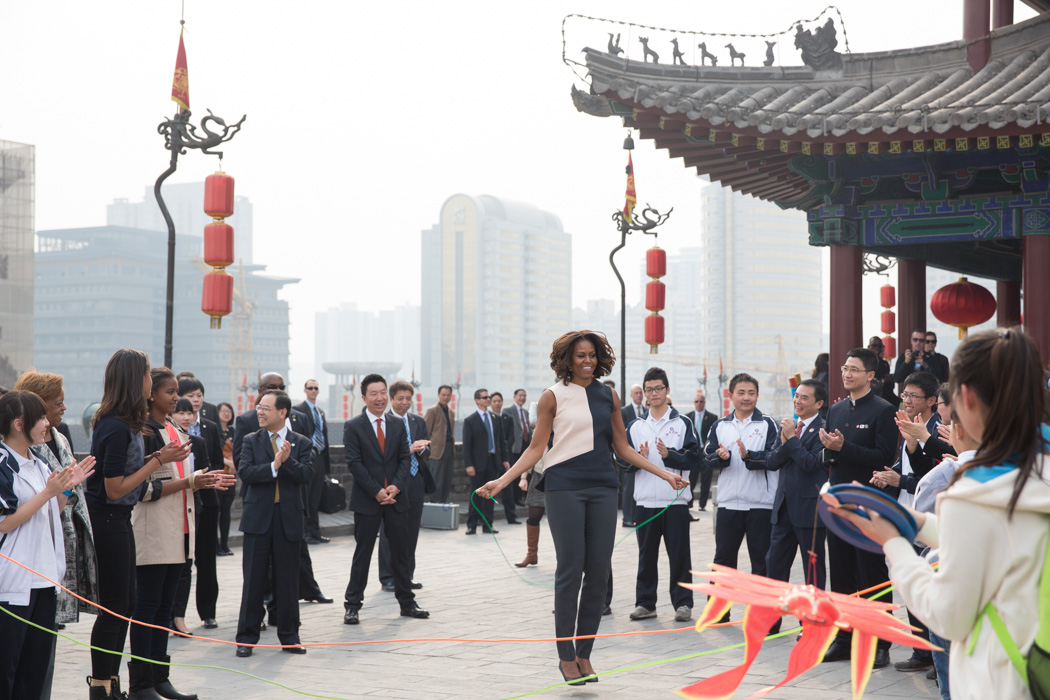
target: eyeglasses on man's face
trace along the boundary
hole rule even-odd
[[[659,393],[667,388],[664,384],[659,386],[655,386],[645,387],[643,390],[645,394],[654,395]]]
[[[855,367],[847,365],[843,365],[840,369],[843,374],[863,374],[869,371],[862,367]]]
[[[285,390],[285,384],[267,384],[262,388],[269,390],[281,390],[281,391]]]
[[[913,343],[921,343],[925,342],[925,338],[923,337],[912,337],[911,339]]]
[[[319,387],[317,386],[308,386],[304,388],[307,391],[319,391]]]
[[[927,396],[909,392],[905,392],[901,394],[901,398],[907,400],[924,400],[928,398]]]
[[[935,339],[927,339],[923,342],[928,345],[935,345],[937,344],[937,340]]]
[[[491,400],[491,398],[489,395],[479,396],[479,400]]]

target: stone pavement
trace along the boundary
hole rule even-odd
[[[341,601],[347,581],[354,544],[351,536],[335,536],[330,544],[311,547],[316,576],[324,594],[337,599],[334,605],[301,604],[302,641],[320,643],[445,638],[434,642],[391,641],[379,644],[311,648],[305,657],[259,648],[248,660],[235,658],[233,645],[171,638],[169,649],[175,663],[223,667],[253,674],[319,697],[433,699],[457,698],[502,699],[539,691],[560,682],[553,642],[509,642],[469,643],[460,639],[545,638],[553,637],[552,585],[555,560],[545,520],[537,567],[515,570],[504,561],[491,535],[464,536],[462,527],[457,531],[423,530],[419,539],[416,579],[426,586],[416,593],[419,604],[431,613],[430,620],[401,619],[394,596],[379,590],[374,560],[359,627],[343,626]],[[703,652],[742,641],[738,626],[709,630],[699,636],[687,624],[675,623],[666,592],[667,568],[662,556],[659,617],[635,623],[627,618],[633,606],[637,546],[632,535],[614,549],[614,615],[602,619],[600,634],[687,628],[680,632],[597,640],[592,659],[601,681],[579,688],[561,685],[532,696],[538,698],[674,698],[673,691],[709,675],[736,666],[742,658],[743,648],[615,673],[611,670]],[[199,693],[201,700],[237,698],[294,700],[302,695],[224,670],[177,668],[171,674],[177,689]],[[840,662],[822,665],[767,697],[802,700],[850,698],[849,664]],[[52,698],[86,698],[85,676],[90,672],[88,649],[59,638]],[[235,556],[218,558],[220,589],[218,628],[212,636],[225,640],[234,639],[241,586],[241,550],[235,546]],[[892,667],[874,672],[865,697],[869,700],[939,697],[934,683],[921,674],[896,672]],[[794,635],[767,642],[736,696],[742,698],[783,678]],[[693,564],[697,569],[713,558],[714,545],[710,513],[703,513],[693,526]],[[511,561],[519,561],[525,550],[525,528],[498,522],[498,539]],[[86,644],[94,616],[84,615],[81,622],[67,626],[66,634]],[[348,516],[344,512],[321,524],[328,533],[337,533]],[[206,635],[194,613],[191,593],[189,621],[192,633]],[[261,643],[278,644],[273,628],[263,633]],[[894,646],[892,660],[904,660],[909,650]],[[746,551],[741,551],[741,568],[747,567]],[[618,527],[618,539],[630,532]],[[740,620],[739,605],[732,614]]]

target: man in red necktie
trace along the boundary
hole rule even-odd
[[[344,624],[358,624],[372,555],[381,524],[390,543],[390,562],[396,596],[403,616],[426,619],[430,614],[418,606],[411,586],[410,523],[409,511],[411,506],[407,485],[411,474],[411,455],[404,423],[384,415],[388,402],[387,383],[379,374],[369,374],[361,381],[361,390],[366,410],[345,424],[344,437],[348,468],[354,476],[349,505],[355,516],[354,531],[356,546],[353,557],[350,579],[345,594]]]

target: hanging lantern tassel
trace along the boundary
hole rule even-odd
[[[644,333],[646,343],[650,345],[650,354],[657,354],[659,345],[664,342],[665,319],[658,314],[665,308],[665,300],[666,290],[665,285],[658,279],[666,274],[666,252],[660,248],[655,246],[646,252],[646,273],[652,280],[646,284],[646,309],[652,312],[645,320]]]
[[[221,329],[221,318],[232,311],[233,277],[225,272],[225,268],[234,263],[234,228],[223,220],[232,215],[234,208],[234,178],[221,171],[206,177],[204,210],[214,221],[204,227],[203,261],[214,269],[205,274],[202,298],[202,311],[211,317],[210,328]]]
[[[938,320],[958,328],[960,340],[967,337],[968,328],[985,322],[992,318],[996,310],[996,302],[991,292],[982,286],[970,282],[963,276],[959,281],[945,286],[935,292],[930,301],[931,311]]]

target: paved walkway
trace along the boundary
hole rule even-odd
[[[425,585],[416,600],[432,614],[429,620],[402,619],[394,597],[370,583],[359,627],[343,626],[341,601],[348,578],[354,543],[351,536],[334,536],[330,544],[311,547],[315,571],[324,594],[336,599],[335,605],[301,604],[302,641],[320,643],[445,638],[436,642],[393,641],[379,644],[311,648],[306,656],[295,656],[275,650],[257,649],[250,659],[236,659],[233,646],[172,638],[170,648],[174,662],[235,669],[286,685],[315,697],[440,699],[457,698],[502,699],[540,691],[560,681],[554,643],[468,643],[461,639],[542,638],[553,637],[552,592],[554,561],[551,541],[544,521],[538,565],[523,571],[507,566],[490,535],[464,536],[462,527],[457,531],[422,531],[419,541],[416,578]],[[691,629],[672,633],[598,640],[593,657],[601,682],[577,689],[562,685],[532,696],[538,698],[674,698],[672,691],[740,663],[742,648],[612,673],[616,669],[662,661],[741,642],[740,628],[734,626],[697,634]],[[631,622],[637,547],[632,536],[614,549],[614,615],[602,619],[601,634],[687,628],[676,622],[665,592],[666,563],[663,559],[659,617],[639,622]],[[177,689],[199,693],[201,700],[244,698],[293,700],[304,696],[227,671],[183,668],[171,671]],[[811,700],[850,698],[848,663],[823,664],[768,698]],[[53,698],[86,698],[85,676],[90,670],[88,650],[62,638],[58,643]],[[219,557],[220,614],[214,638],[234,639],[241,584],[241,551],[235,547],[236,557]],[[892,667],[874,672],[866,699],[939,698],[934,683],[920,674],[897,673]],[[742,698],[783,678],[793,636],[767,642],[736,697]],[[693,567],[710,561],[715,550],[709,513],[693,524]],[[499,524],[499,540],[510,559],[518,561],[526,548],[524,527]],[[86,644],[94,617],[88,614],[64,633]],[[342,513],[323,524],[330,533],[345,525]],[[263,633],[261,643],[278,643],[273,628]],[[895,646],[891,654],[894,661],[906,659],[908,651]],[[191,615],[191,631],[203,635],[204,631]],[[370,578],[377,581],[374,561]]]

